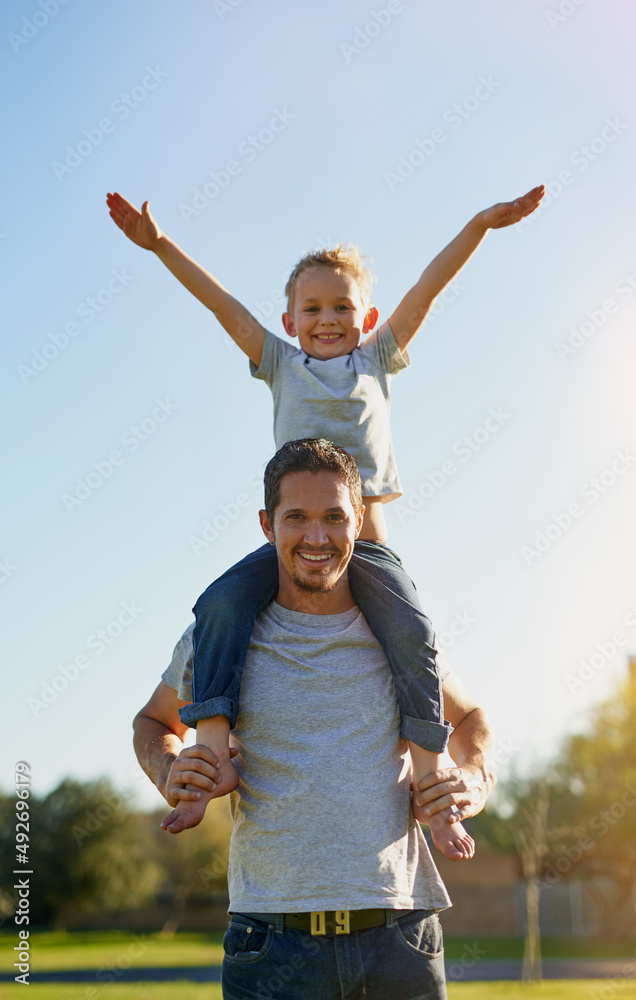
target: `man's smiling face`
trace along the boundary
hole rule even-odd
[[[283,322],[288,335],[298,337],[301,349],[309,356],[321,360],[326,360],[351,353],[359,344],[362,334],[370,331],[377,320],[377,310],[373,307],[366,310],[359,286],[353,275],[346,271],[336,272],[333,268],[323,265],[318,265],[302,273],[298,279],[291,304],[291,311],[283,316]]]
[[[279,603],[288,607],[294,604],[287,603],[298,590],[307,594],[332,594],[337,606],[340,593],[351,607],[347,569],[362,522],[363,511],[355,512],[346,481],[338,474],[326,471],[316,472],[292,472],[284,476],[280,485],[280,499],[271,524],[265,511],[260,512],[262,526],[268,539],[276,543],[279,565]]]

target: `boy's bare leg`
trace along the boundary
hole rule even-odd
[[[195,801],[180,800],[174,810],[162,822],[161,827],[171,833],[177,833],[199,824],[203,817],[208,803],[211,799],[223,796],[235,789],[239,782],[239,777],[230,756],[229,740],[230,722],[226,716],[216,716],[210,719],[200,721],[197,725],[197,742],[205,745],[215,754],[219,763],[219,780],[213,792],[205,792],[193,785],[188,785],[184,787],[200,792],[200,798]]]
[[[474,840],[466,831],[461,822],[450,823],[451,810],[447,809],[432,816],[425,815],[424,807],[416,804],[416,792],[414,792],[413,805],[413,814],[418,821],[429,825],[434,845],[450,860],[461,860],[473,858],[475,848]],[[409,742],[413,768],[413,786],[426,775],[442,767],[441,756]]]

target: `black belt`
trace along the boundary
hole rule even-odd
[[[336,935],[359,931],[386,924],[386,909],[365,909],[363,910],[317,911],[285,914],[285,926],[308,932],[314,935]]]

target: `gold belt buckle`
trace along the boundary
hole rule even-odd
[[[310,918],[310,932],[312,936],[326,935],[326,911],[311,911]],[[350,934],[350,910],[344,910],[342,911],[335,911],[335,934]]]

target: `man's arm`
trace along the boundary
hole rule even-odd
[[[421,327],[436,298],[465,265],[482,241],[488,230],[506,227],[517,223],[536,209],[545,191],[544,186],[538,186],[516,201],[498,204],[477,214],[458,235],[427,267],[416,284],[407,294],[392,315],[389,322],[400,351],[405,349]]]
[[[208,792],[213,791],[220,778],[217,758],[207,747],[198,744],[183,749],[183,739],[189,728],[181,723],[178,710],[189,702],[180,701],[175,690],[161,681],[148,702],[133,719],[133,745],[139,762],[142,768],[171,806],[176,806],[180,798],[192,801],[200,798],[200,792],[183,787],[187,784],[194,785]]]
[[[190,292],[204,305],[213,312],[218,320],[239,347],[256,365],[260,365],[266,331],[250,312],[237,300],[208,272],[187,255],[161,231],[149,210],[147,200],[142,206],[141,212],[118,193],[108,193],[107,202],[111,218],[132,242],[144,249],[152,251],[181,283]]]
[[[420,781],[413,792],[419,803],[427,806],[426,812],[432,815],[452,805],[456,806],[455,820],[466,819],[480,812],[496,783],[493,758],[494,738],[484,710],[478,705],[455,675],[452,674],[443,681],[442,688],[445,716],[454,728],[449,740],[448,750],[457,767],[433,772]]]

